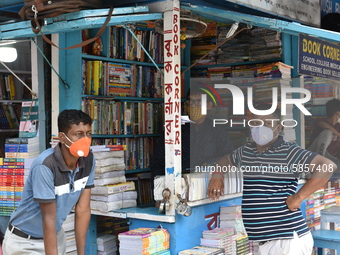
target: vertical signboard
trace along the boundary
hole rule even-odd
[[[180,194],[181,186],[181,126],[181,97],[180,46],[180,9],[179,0],[172,1],[168,1],[170,6],[172,4],[172,10],[164,12],[164,96],[164,100],[165,122],[164,126],[165,140],[165,167],[166,177],[165,187],[171,191],[170,204],[170,208],[166,213],[169,215],[175,215],[175,205],[176,193]]]

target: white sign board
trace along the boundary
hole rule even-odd
[[[256,9],[279,16],[294,20],[304,24],[309,24],[320,28],[320,4],[319,0],[284,0],[286,1],[278,0],[228,0],[228,1],[243,5],[253,9]]]

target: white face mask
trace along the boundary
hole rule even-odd
[[[251,129],[251,135],[255,143],[261,146],[264,145],[268,144],[271,141],[278,136],[277,134],[274,138],[273,132],[277,129],[278,125],[277,125],[275,129],[273,130],[268,127],[264,126],[254,127]]]

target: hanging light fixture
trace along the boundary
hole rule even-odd
[[[17,58],[17,52],[16,48],[9,46],[0,46],[0,61],[9,63],[10,62],[14,62]]]

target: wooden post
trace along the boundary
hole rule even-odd
[[[164,12],[164,94],[165,124],[165,187],[170,189],[171,193],[170,200],[170,209],[165,213],[168,215],[175,215],[175,208],[176,194],[181,192],[181,74],[180,70],[181,66],[180,57],[180,6],[178,0],[169,1],[167,2],[171,7],[168,11]]]

